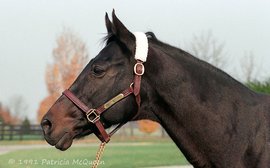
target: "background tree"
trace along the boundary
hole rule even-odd
[[[207,30],[209,31],[201,31],[203,32],[199,35],[193,35],[193,38],[187,50],[193,55],[217,67],[223,69],[226,64],[226,55],[224,49],[225,43],[218,40],[217,39],[213,34],[211,30]]]
[[[26,116],[22,123],[23,134],[29,134],[31,128],[31,124],[28,118]]]
[[[22,121],[21,117],[22,118],[24,118],[26,116],[27,112],[28,106],[23,96],[19,95],[15,95],[11,97],[9,103],[9,109],[12,114],[13,115],[20,119]]]
[[[9,109],[5,107],[0,103],[0,116],[2,123],[7,124],[18,124],[20,122],[19,118],[15,117],[17,116],[12,116]]]
[[[38,111],[38,121],[40,121],[43,116],[61,94],[61,92],[69,87],[73,82],[83,68],[88,62],[88,52],[85,44],[76,34],[66,28],[56,39],[57,46],[53,50],[53,62],[47,65],[45,77],[46,84],[49,95],[41,102]]]
[[[246,53],[245,51],[244,56],[241,60],[241,68],[242,72],[245,82],[249,83],[256,80],[256,76],[257,77],[259,73],[259,69],[257,68],[260,67],[256,65],[254,58],[254,53],[251,51],[247,52]]]
[[[136,122],[138,122],[139,131],[140,130],[142,132],[147,133],[149,134],[154,132],[159,128],[159,124],[156,122],[148,120],[141,120]]]
[[[0,115],[0,124],[4,123],[3,117]],[[0,112],[1,114],[1,110]]]

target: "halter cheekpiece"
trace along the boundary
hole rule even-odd
[[[82,102],[69,90],[65,90],[63,93],[67,98],[83,112],[85,113],[88,121],[96,126],[98,132],[94,132],[95,134],[102,142],[107,143],[110,141],[110,137],[125,124],[129,121],[127,121],[123,122],[117,125],[115,129],[110,132],[109,134],[106,132],[104,127],[100,120],[100,115],[114,105],[123,99],[133,94],[135,98],[138,108],[137,114],[132,118],[135,118],[138,114],[141,102],[140,91],[141,81],[141,77],[144,73],[145,72],[145,68],[143,64],[147,60],[148,48],[148,40],[146,35],[142,32],[134,32],[133,35],[135,36],[136,42],[135,57],[136,63],[134,66],[134,77],[133,81],[128,88],[123,91],[96,109],[90,108]]]

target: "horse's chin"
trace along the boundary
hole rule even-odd
[[[72,144],[73,140],[74,137],[68,133],[65,133],[67,134],[63,134],[65,135],[61,138],[60,139],[55,145],[56,148],[62,151],[64,151],[68,149]]]

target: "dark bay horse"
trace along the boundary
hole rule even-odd
[[[99,119],[102,127],[108,128],[119,123],[124,123],[131,120],[149,119],[160,123],[191,164],[197,168],[270,168],[270,96],[257,93],[249,89],[222,71],[180,49],[173,47],[158,40],[153,33],[146,33],[149,47],[147,60],[144,64],[145,72],[141,79],[140,90],[141,100],[138,107],[137,97],[133,95],[124,98],[100,115],[91,116]],[[111,98],[131,86],[134,79],[133,69],[136,62],[134,56],[136,48],[135,36],[123,25],[113,12],[111,23],[106,13],[106,25],[108,33],[106,40],[106,45],[96,57],[91,60],[69,89],[79,100],[89,107],[94,108],[98,107]],[[48,143],[61,150],[66,150],[71,146],[73,139],[88,135],[97,131],[96,125],[90,123],[80,107],[73,104],[66,95],[62,95],[45,115],[41,124],[44,131],[44,136]]]

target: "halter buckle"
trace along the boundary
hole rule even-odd
[[[100,115],[98,113],[97,115],[96,109],[90,109],[86,114],[88,121],[94,124],[94,123],[100,119]]]
[[[144,74],[145,70],[144,66],[142,62],[137,62],[134,66],[134,73],[139,76],[142,76]],[[139,67],[141,67],[139,70],[140,70],[142,71],[138,71],[138,70]]]

